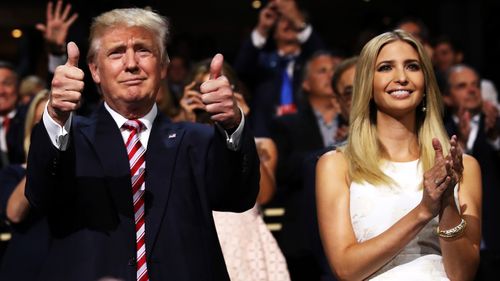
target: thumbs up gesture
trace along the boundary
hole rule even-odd
[[[224,59],[221,54],[216,54],[212,60],[210,67],[210,78],[200,86],[201,97],[202,101],[205,105],[205,110],[210,114],[213,121],[217,122],[226,130],[236,129],[240,123],[242,117],[235,98],[233,91],[229,82],[225,76],[221,76],[222,68]]]
[[[58,66],[55,71],[53,79],[51,83],[51,92],[48,106],[48,110],[50,117],[59,124],[63,126],[69,117],[71,112],[78,108],[81,98],[81,93],[84,87],[84,73],[78,66],[79,55],[80,55],[77,45],[73,42],[69,42],[67,45],[67,54],[68,58],[66,64]]]

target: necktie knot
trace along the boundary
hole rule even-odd
[[[125,130],[140,132],[144,126],[144,124],[140,121],[136,119],[132,119],[125,122],[122,126],[122,128],[127,129]]]

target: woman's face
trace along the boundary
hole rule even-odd
[[[393,116],[402,116],[409,113],[415,112],[416,107],[420,104],[423,96],[425,84],[421,61],[416,50],[409,44],[403,41],[398,40],[387,44],[381,50],[376,60],[373,84],[373,96],[378,110]]]

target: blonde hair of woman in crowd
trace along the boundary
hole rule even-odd
[[[469,280],[473,279],[479,260],[481,213],[481,186],[479,165],[475,159],[462,153],[455,136],[448,140],[441,120],[443,107],[430,60],[420,42],[401,30],[380,34],[367,43],[360,54],[355,74],[348,141],[346,146],[322,156],[317,165],[317,201],[320,232],[326,254],[332,269],[341,280],[449,280]]]

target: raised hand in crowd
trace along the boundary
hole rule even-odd
[[[499,128],[498,124],[497,124],[499,116],[497,107],[492,103],[489,101],[483,101],[483,105],[482,110],[485,116],[485,129],[486,135],[491,141],[495,141],[500,135]]]
[[[281,15],[287,19],[293,24],[295,28],[300,29],[306,28],[305,27],[306,23],[304,14],[301,11],[298,6],[297,2],[294,0],[276,0],[276,5],[280,14]]]
[[[71,4],[67,4],[63,7],[62,0],[58,0],[54,10],[54,6],[53,2],[48,2],[46,9],[46,20],[45,24],[41,23],[36,24],[36,29],[41,31],[48,46],[50,53],[57,54],[63,54],[65,51],[67,34],[69,29],[78,17],[77,13],[70,14],[71,8]]]
[[[196,115],[195,110],[205,110],[205,106],[202,101],[199,89],[200,84],[196,81],[192,81],[191,83],[187,85],[184,89],[183,96],[180,101],[180,105],[182,109],[183,116],[183,120],[192,122],[196,122]]]
[[[267,37],[269,36],[271,31],[277,20],[279,15],[277,10],[277,6],[275,1],[270,1],[260,12],[259,16],[259,20],[256,29],[263,37]]]

